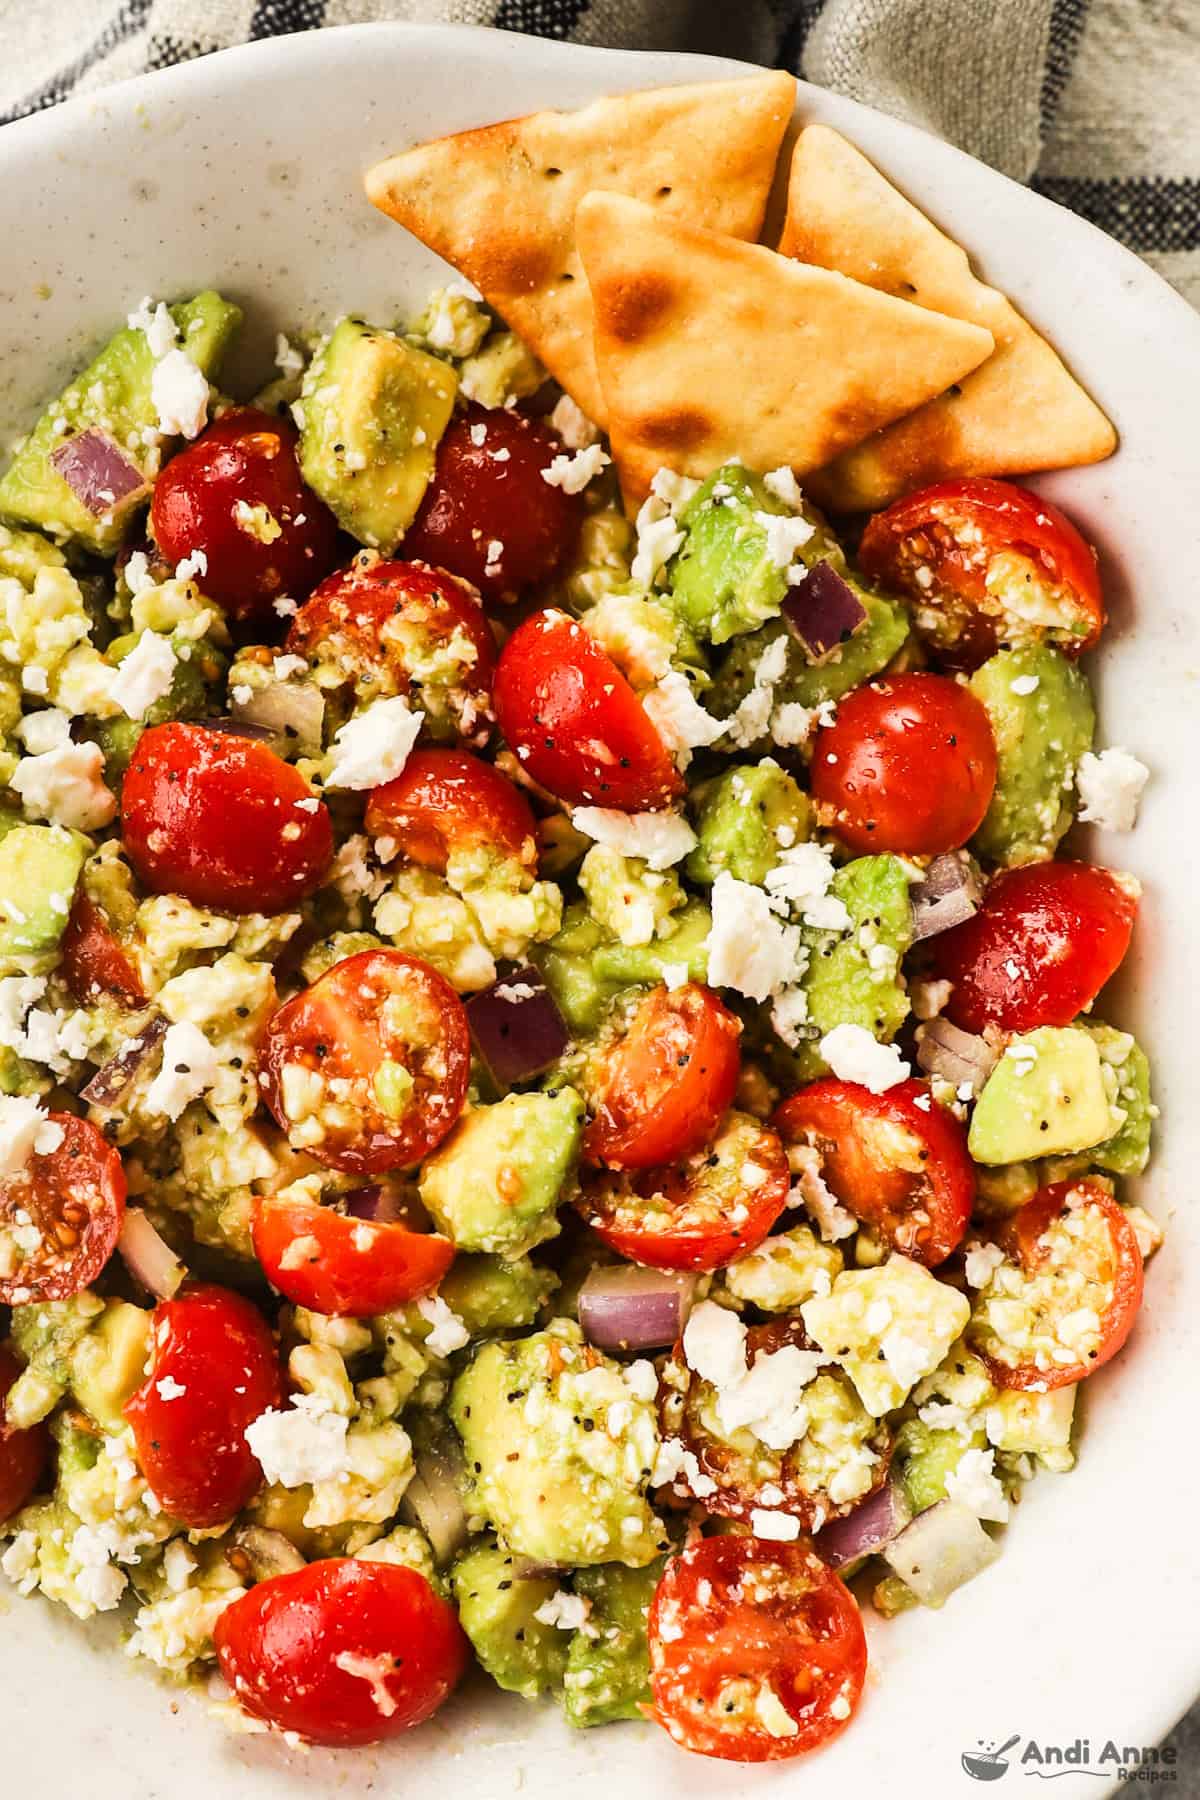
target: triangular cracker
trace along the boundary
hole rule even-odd
[[[575,113],[549,111],[439,139],[395,156],[369,170],[364,181],[369,198],[465,275],[526,342],[589,417],[605,423],[593,358],[591,306],[574,239],[575,210],[584,193],[599,187],[640,197],[662,212],[746,239],[758,237],[780,146],[793,114],[795,79],[779,71],[744,79],[648,90],[598,101]]]
[[[932,314],[837,275],[789,260],[771,250],[669,219],[639,201],[608,193],[592,193],[581,202],[576,219],[577,239],[593,297],[597,365],[625,498],[636,500],[659,465],[699,478],[733,457],[760,471],[786,465],[804,475],[958,380],[991,353],[994,339],[980,327]]]
[[[1002,294],[973,276],[966,253],[885,180],[861,153],[828,127],[813,125],[801,132],[793,156],[785,227],[779,247],[783,254],[829,269],[942,314],[971,321],[993,332],[996,354],[955,388],[842,457],[808,484],[816,497],[838,511],[877,509],[902,493],[948,476],[1017,474],[1102,460],[1117,444],[1113,427],[1043,339]]]

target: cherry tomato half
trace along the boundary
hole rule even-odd
[[[1138,904],[1136,884],[1105,869],[1080,863],[1053,862],[1031,864],[998,873],[989,883],[981,908],[972,918],[931,940],[935,975],[954,984],[945,1013],[959,1028],[979,1034],[988,1024],[1013,1033],[1069,1024],[1088,1007],[1119,966],[1128,948]]]
[[[28,1428],[16,1428],[8,1423],[5,1416],[5,1402],[9,1391],[22,1371],[21,1365],[7,1348],[0,1344],[0,1527],[24,1505],[36,1488],[48,1461],[50,1442],[49,1432],[44,1422]]]
[[[688,1157],[669,1166],[633,1173],[603,1173],[586,1178],[576,1209],[603,1241],[625,1258],[653,1267],[672,1270],[714,1270],[755,1247],[765,1238],[785,1206],[790,1185],[786,1153],[777,1134],[748,1115],[730,1111],[714,1140]]]
[[[864,572],[911,599],[917,631],[952,666],[972,669],[1004,645],[1042,639],[1073,657],[1093,646],[1106,619],[1094,552],[1061,510],[1025,488],[986,477],[938,483],[900,500],[867,522],[858,558]]]
[[[859,1701],[867,1668],[867,1646],[859,1610],[845,1585],[808,1546],[730,1535],[699,1539],[668,1563],[649,1610],[648,1629],[653,1715],[681,1748],[738,1763],[779,1760],[805,1753],[832,1739],[845,1727]]]
[[[811,782],[813,796],[828,809],[832,828],[851,847],[859,851],[933,855],[963,846],[982,822],[993,794],[997,767],[995,743],[986,711],[974,694],[947,677],[914,671],[861,686],[839,702],[834,723],[819,730],[814,743]]]
[[[664,986],[649,992],[621,1032],[597,1060],[588,1095],[594,1116],[583,1136],[583,1160],[613,1169],[647,1169],[690,1155],[708,1142],[733,1098],[740,1071],[740,1022],[710,988],[691,982],[671,992]]]
[[[333,841],[329,811],[301,775],[262,743],[198,724],[168,723],[147,729],[138,740],[122,789],[122,834],[129,858],[142,881],[154,892],[179,894],[197,905],[235,913],[274,912],[292,905],[319,886],[332,857]]]
[[[454,1259],[454,1245],[440,1234],[415,1232],[398,1223],[376,1223],[356,1219],[311,1201],[265,1198],[255,1201],[251,1231],[255,1252],[273,1286],[293,1303],[326,1316],[373,1317],[436,1289]]]
[[[248,1299],[220,1285],[191,1285],[155,1308],[151,1333],[152,1361],[147,1377],[123,1410],[132,1427],[140,1465],[150,1487],[166,1511],[192,1529],[206,1529],[227,1520],[249,1501],[262,1483],[262,1469],[245,1440],[245,1429],[265,1411],[281,1405],[282,1387],[278,1352],[266,1320]]]
[[[468,1660],[468,1645],[452,1606],[435,1594],[424,1576],[403,1565],[335,1557],[262,1582],[222,1611],[212,1633],[222,1673],[242,1707],[255,1717],[318,1744],[341,1747],[363,1745],[393,1737],[421,1723],[443,1703],[460,1679]]]
[[[206,569],[197,579],[203,593],[236,617],[272,618],[271,603],[281,595],[303,600],[337,562],[338,530],[331,512],[302,479],[296,456],[297,433],[288,419],[250,407],[231,408],[167,464],[155,483],[150,518],[152,533],[163,556],[173,565],[198,551],[206,558]]]
[[[120,1156],[92,1123],[65,1113],[49,1113],[46,1121],[61,1134],[55,1149],[32,1152],[23,1168],[0,1179],[0,1245],[12,1253],[4,1265],[10,1270],[0,1278],[0,1305],[67,1299],[87,1287],[109,1262],[124,1220],[126,1183]],[[23,1241],[33,1229],[40,1235],[36,1244]]]
[[[515,859],[531,872],[538,862],[535,818],[525,796],[490,764],[466,751],[438,748],[411,752],[400,775],[370,793],[365,814],[365,830],[373,837],[393,838],[401,855],[411,861],[444,873],[451,856],[483,847],[500,859]]]
[[[99,998],[110,997],[125,1007],[144,1006],[146,999],[140,978],[102,909],[96,905],[81,887],[76,892],[61,943],[61,973],[72,995],[80,1005],[91,1005]]]
[[[989,1286],[979,1294],[966,1336],[986,1364],[993,1381],[1002,1388],[1041,1391],[1074,1384],[1108,1362],[1125,1344],[1140,1308],[1143,1290],[1143,1260],[1131,1222],[1102,1183],[1088,1178],[1054,1183],[1040,1191],[1008,1220],[997,1238],[1008,1259],[993,1272]]]
[[[974,1200],[975,1178],[964,1126],[947,1110],[933,1101],[926,1083],[908,1079],[876,1095],[862,1085],[829,1077],[809,1084],[780,1105],[771,1121],[787,1144],[808,1144],[819,1159],[819,1176],[839,1203],[886,1239],[896,1251],[931,1268],[954,1252],[966,1232]]]
[[[503,650],[495,676],[494,702],[500,730],[530,776],[559,798],[573,805],[591,804],[633,812],[665,807],[683,793],[683,782],[663,742],[629,683],[603,648],[582,627],[562,612],[548,610],[531,616],[516,629]]]
[[[416,516],[404,539],[405,552],[467,579],[490,600],[513,600],[519,591],[553,576],[564,564],[577,544],[584,514],[584,499],[542,479],[557,455],[570,454],[557,432],[513,409],[488,409],[473,403],[449,425],[439,444],[434,475]]]
[[[341,961],[278,1010],[267,1027],[261,1053],[265,1101],[293,1144],[325,1165],[357,1175],[415,1166],[439,1144],[455,1123],[464,1104],[470,1067],[470,1036],[465,1010],[452,986],[429,965],[398,950],[366,950]]]

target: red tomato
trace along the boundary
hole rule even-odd
[[[931,946],[935,974],[954,983],[945,1013],[961,1029],[980,1034],[988,1024],[1009,1032],[1025,1032],[1043,1026],[1066,1026],[1088,1007],[1125,958],[1139,902],[1134,883],[1105,869],[1079,863],[1052,862],[1031,864],[998,873],[989,884],[980,910],[966,922],[932,939]]]
[[[543,475],[558,454],[570,454],[556,432],[513,409],[487,409],[472,402],[448,427],[439,445],[434,476],[404,541],[405,553],[444,568],[472,582],[489,600],[511,600],[523,589],[554,576],[576,547],[584,514],[583,499],[545,481]]]
[[[87,1287],[110,1260],[124,1219],[126,1183],[120,1156],[92,1123],[65,1113],[50,1113],[47,1120],[62,1134],[56,1147],[45,1152],[32,1151],[23,1169],[0,1178],[0,1245],[7,1241],[17,1259],[11,1273],[0,1278],[0,1305],[67,1299]],[[42,1235],[37,1247],[27,1250],[17,1245],[13,1226],[23,1231],[34,1225]]]
[[[322,584],[292,622],[285,647],[327,670],[340,670],[358,702],[394,695],[409,697],[425,711],[427,730],[436,738],[486,743],[491,727],[491,691],[496,662],[495,640],[477,593],[451,575],[415,562],[381,561],[374,552],[364,552]]]
[[[867,1646],[859,1610],[845,1585],[808,1546],[739,1536],[701,1538],[668,1563],[649,1610],[648,1629],[653,1715],[681,1748],[737,1763],[788,1759],[821,1746],[843,1730],[859,1701],[867,1668]]]
[[[5,1417],[5,1402],[8,1393],[21,1372],[21,1363],[0,1343],[0,1527],[24,1505],[37,1486],[47,1463],[50,1446],[49,1430],[43,1422],[24,1430],[10,1426]]]
[[[80,1005],[89,1005],[105,995],[128,1007],[142,1006],[147,1002],[139,976],[112,929],[102,909],[95,904],[81,887],[76,892],[61,943],[61,973],[72,995]]]
[[[1132,1225],[1106,1187],[1093,1178],[1049,1184],[1012,1215],[997,1239],[1019,1274],[1015,1285],[1003,1264],[992,1282],[1003,1281],[995,1314],[989,1308],[990,1288],[980,1294],[967,1330],[968,1339],[984,1361],[993,1380],[1001,1388],[1041,1391],[1072,1385],[1098,1369],[1123,1347],[1135,1322],[1143,1294],[1143,1260]],[[1014,1342],[1008,1317],[1015,1297],[1032,1323]],[[1080,1315],[1091,1312],[1099,1322],[1093,1330],[1079,1329]],[[1073,1322],[1068,1341],[1059,1336],[1059,1328],[1069,1319]]]
[[[859,851],[933,855],[963,846],[982,822],[994,792],[997,764],[995,744],[986,711],[972,692],[944,676],[915,671],[890,677],[860,687],[839,702],[834,723],[819,730],[814,743],[811,782],[812,795],[828,809],[832,827],[849,846]]]
[[[918,632],[954,666],[972,669],[1005,644],[1041,638],[1073,657],[1093,646],[1106,622],[1095,553],[1068,518],[1052,504],[1024,488],[986,477],[938,483],[900,500],[869,521],[860,544],[859,561],[865,572],[912,600]],[[1020,612],[1013,606],[1013,595],[1020,595]]]
[[[245,1429],[265,1410],[281,1406],[282,1390],[278,1351],[266,1320],[248,1299],[224,1287],[206,1284],[185,1287],[174,1299],[158,1303],[152,1319],[152,1363],[146,1379],[123,1408],[133,1430],[139,1464],[151,1488],[166,1511],[192,1529],[206,1529],[227,1520],[249,1501],[263,1481],[262,1470],[244,1438]]]
[[[525,796],[490,764],[464,751],[439,748],[411,752],[401,775],[370,793],[365,814],[365,830],[373,837],[394,838],[401,854],[411,861],[444,873],[451,855],[484,846],[498,858],[515,859],[532,872],[538,859],[535,818]]]
[[[333,854],[332,829],[328,810],[301,775],[262,743],[198,724],[168,723],[147,729],[138,740],[122,789],[122,833],[128,856],[143,883],[155,892],[179,894],[198,905],[235,913],[274,912],[293,905],[320,885]]]
[[[613,1169],[648,1169],[691,1154],[709,1141],[733,1098],[740,1071],[739,1039],[742,1025],[710,988],[692,982],[673,991],[660,986],[645,997],[621,1033],[600,1056],[589,1096],[594,1116],[583,1136],[583,1160]]]
[[[756,1247],[765,1238],[785,1206],[789,1188],[789,1171],[785,1151],[777,1134],[748,1115],[730,1111],[714,1140],[678,1163],[634,1174],[597,1174],[587,1179],[576,1205],[582,1217],[612,1249],[628,1259],[656,1268],[675,1270],[712,1270]]]
[[[294,1143],[325,1165],[357,1175],[415,1166],[440,1143],[455,1123],[464,1104],[470,1067],[470,1039],[465,1009],[451,985],[429,965],[398,950],[366,950],[341,961],[277,1011],[267,1027],[261,1054],[265,1102]],[[406,1071],[412,1085],[398,1117],[381,1105],[378,1087],[398,1066]]]
[[[222,1611],[212,1632],[221,1671],[242,1707],[251,1715],[318,1744],[340,1747],[364,1745],[399,1735],[429,1717],[449,1696],[466,1667],[470,1651],[453,1608],[433,1592],[425,1577],[409,1567],[350,1558],[331,1558],[262,1582]]]
[[[563,613],[549,609],[529,617],[514,632],[502,652],[495,679],[494,702],[500,730],[530,776],[568,804],[593,804],[632,812],[665,807],[684,792],[684,784],[662,740],[631,687],[614,662],[586,630]]]
[[[171,566],[200,550],[208,564],[197,580],[203,592],[235,617],[272,618],[271,603],[281,595],[303,600],[337,561],[338,533],[333,514],[302,480],[296,456],[296,431],[288,419],[249,406],[230,409],[167,465],[155,483],[150,518],[151,530],[160,550]]]
[[[454,1246],[441,1235],[413,1231],[401,1224],[362,1221],[309,1201],[268,1198],[256,1200],[251,1222],[254,1250],[272,1285],[293,1303],[326,1316],[373,1317],[434,1290],[454,1260]]]
[[[806,1086],[778,1107],[772,1122],[787,1143],[811,1145],[819,1160],[819,1175],[839,1203],[883,1237],[900,1253],[932,1268],[946,1259],[961,1242],[969,1222],[975,1194],[974,1166],[968,1152],[966,1129],[950,1112],[933,1101],[926,1083],[910,1079],[877,1095],[859,1084],[828,1077]]]

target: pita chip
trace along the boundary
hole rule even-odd
[[[1114,428],[1044,340],[1001,293],[973,276],[966,253],[896,190],[861,153],[830,128],[813,125],[802,131],[794,151],[781,253],[844,275],[924,308],[987,328],[996,339],[996,353],[961,383],[841,457],[808,483],[816,499],[837,511],[872,510],[913,489],[949,476],[1011,475],[1098,461],[1111,454],[1117,442]]]
[[[582,195],[599,187],[636,196],[667,216],[687,219],[735,237],[755,239],[761,228],[780,146],[794,110],[795,79],[784,72],[767,72],[746,79],[656,89],[600,100],[575,113],[549,111],[435,140],[392,157],[366,173],[368,198],[466,276],[530,347],[590,419],[606,423],[594,365],[590,298],[575,245],[574,219]]]
[[[660,465],[699,478],[733,457],[760,471],[787,465],[803,476],[957,381],[991,354],[994,339],[978,325],[942,317],[836,274],[789,260],[768,249],[674,220],[633,198],[596,192],[581,201],[576,220],[578,244],[594,301],[596,358],[614,452],[627,501],[637,501]]]

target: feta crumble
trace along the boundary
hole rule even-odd
[[[110,823],[116,812],[117,800],[101,778],[105,760],[101,747],[91,742],[75,743],[68,740],[41,754],[20,760],[8,784],[19,795],[28,814],[73,829],[90,832]]]
[[[673,753],[681,769],[686,769],[691,760],[691,750],[712,745],[729,726],[729,720],[713,718],[697,701],[686,677],[678,671],[671,671],[641,696],[643,708],[669,751]]]
[[[411,710],[403,696],[375,700],[366,710],[339,729],[330,752],[331,768],[326,780],[327,787],[363,790],[383,785],[401,773],[420,731],[424,718],[423,712]]]
[[[674,813],[649,813],[629,814],[613,809],[588,806],[573,809],[571,819],[576,830],[623,856],[641,858],[652,871],[661,871],[678,863],[695,847],[697,840],[694,831],[682,816]]]
[[[838,1079],[862,1084],[875,1094],[882,1093],[910,1076],[911,1068],[895,1045],[879,1043],[864,1026],[844,1022],[825,1035],[820,1042],[820,1053]]]
[[[297,1394],[290,1409],[269,1409],[248,1425],[243,1436],[261,1465],[267,1482],[277,1482],[289,1489],[338,1478],[345,1470],[348,1421],[344,1415],[333,1411],[328,1402],[320,1396]]]
[[[612,460],[597,442],[570,453],[555,456],[549,466],[540,471],[543,481],[569,495],[579,494]]]
[[[156,362],[151,376],[151,399],[158,416],[158,428],[165,436],[181,436],[189,440],[197,437],[207,424],[210,389],[208,381],[192,358],[182,349],[172,348]]]
[[[1098,755],[1085,751],[1077,770],[1076,782],[1081,808],[1078,817],[1081,822],[1093,823],[1103,829],[1114,831],[1128,831],[1134,827],[1141,797],[1150,775],[1149,769],[1129,751],[1119,746],[1106,749]]]
[[[165,1116],[172,1121],[177,1120],[188,1105],[216,1082],[221,1071],[221,1062],[214,1047],[195,1024],[184,1021],[169,1026],[163,1039],[161,1068],[146,1092],[145,1105],[148,1112]]]
[[[40,1101],[29,1097],[0,1095],[0,1177],[16,1174],[24,1168],[31,1154],[49,1155],[61,1145],[64,1136],[63,1127],[49,1118]]]
[[[133,720],[142,720],[151,706],[171,692],[177,658],[168,638],[149,630],[144,630],[135,646],[122,660],[109,687],[109,697]]]
[[[452,1311],[447,1302],[438,1295],[422,1297],[417,1303],[418,1313],[430,1324],[431,1329],[425,1340],[425,1347],[435,1356],[447,1356],[464,1347],[470,1340],[470,1333],[460,1317]]]
[[[729,987],[751,999],[763,1001],[792,985],[803,971],[805,954],[798,927],[778,918],[765,891],[721,871],[711,892],[712,924],[708,940],[708,980],[713,987]]]

